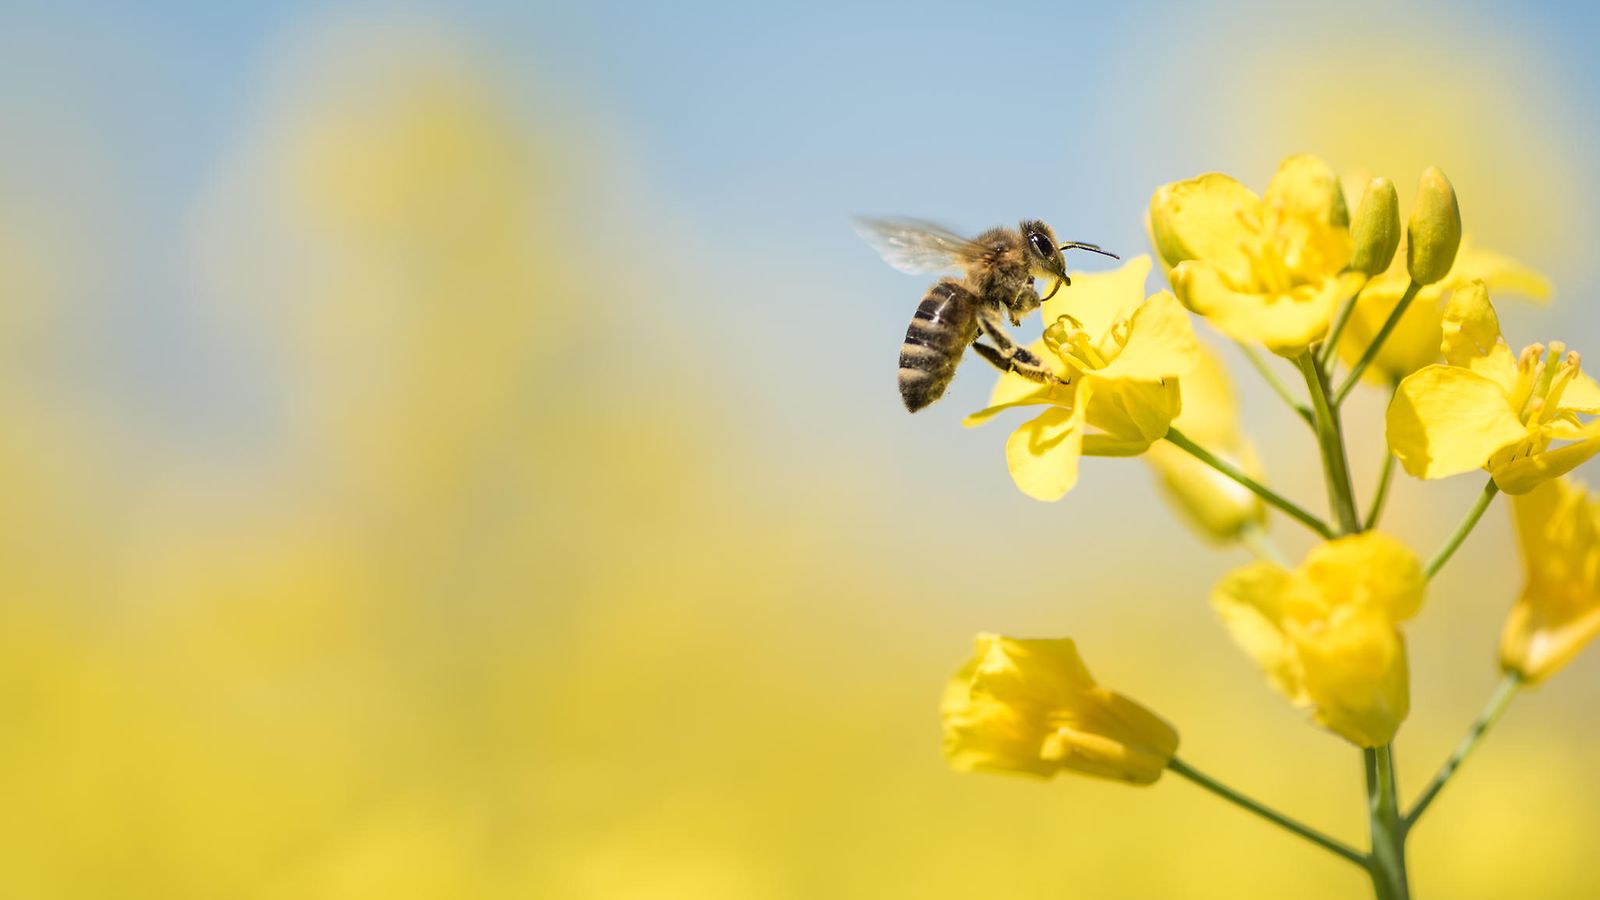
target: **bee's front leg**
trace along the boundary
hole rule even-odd
[[[1043,384],[1069,384],[1069,380],[1059,378],[1047,364],[1026,348],[1016,344],[1002,326],[990,316],[980,316],[980,328],[993,342],[995,346],[974,342],[973,348],[978,354],[1003,372],[1014,372],[1030,380]]]
[[[1040,306],[1042,302],[1034,283],[1034,279],[1030,276],[1025,284],[1012,298],[1006,306],[1009,320],[1013,326],[1020,326],[1022,317]]]

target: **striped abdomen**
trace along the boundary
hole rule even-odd
[[[909,327],[899,357],[898,384],[907,411],[915,412],[938,400],[950,382],[966,348],[976,339],[978,331],[977,311],[978,299],[958,281],[945,278],[930,288],[923,298]]]

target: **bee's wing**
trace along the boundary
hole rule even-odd
[[[909,274],[954,269],[983,251],[981,246],[938,225],[924,221],[905,219],[863,219],[856,219],[856,231],[892,266]]]

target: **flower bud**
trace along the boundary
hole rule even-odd
[[[1401,232],[1397,192],[1392,182],[1388,178],[1378,177],[1369,183],[1359,205],[1352,229],[1353,251],[1349,267],[1373,277],[1387,270],[1397,250]]]
[[[1437,167],[1430,166],[1424,172],[1420,181],[1416,202],[1407,227],[1407,267],[1412,280],[1424,285],[1440,281],[1451,269],[1461,240],[1462,226],[1456,195],[1449,181]]]
[[[948,685],[941,708],[945,734],[944,753],[951,767],[961,771],[995,771],[1049,777],[1064,769],[1137,784],[1154,783],[1176,753],[1179,738],[1173,727],[1139,704],[1097,685],[1089,675],[1071,639],[1027,640],[982,633],[975,640],[975,654]]]

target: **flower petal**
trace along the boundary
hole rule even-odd
[[[1189,315],[1171,292],[1163,291],[1152,296],[1140,306],[1129,321],[1126,342],[1108,365],[1092,374],[1101,379],[1127,379],[1150,382],[1187,375],[1198,363],[1200,350]],[[1115,347],[1114,336],[1108,334],[1102,344],[1103,354]]]
[[[1007,440],[1006,453],[1008,467],[1014,481],[1021,491],[1034,499],[1054,501],[1065,495],[1076,484],[1084,436],[1085,411],[1092,394],[1086,382],[1079,387],[1076,404],[1071,408],[1053,407],[1017,429]]]
[[[1388,444],[1409,474],[1421,478],[1440,478],[1483,467],[1495,452],[1526,437],[1527,431],[1511,408],[1504,389],[1495,381],[1465,369],[1433,364],[1410,375],[1400,385],[1386,413]]]
[[[1586,429],[1592,436],[1561,447],[1518,458],[1494,467],[1491,474],[1501,490],[1508,494],[1517,495],[1526,493],[1545,481],[1566,474],[1600,452],[1600,425],[1597,421]]]
[[[1253,239],[1261,226],[1262,202],[1256,194],[1232,178],[1218,173],[1209,173],[1195,178],[1166,185],[1157,190],[1152,198],[1149,213],[1149,224],[1153,242],[1165,266],[1170,268],[1185,260],[1198,259],[1209,261],[1237,283],[1248,280],[1251,263],[1241,248],[1247,240]]]
[[[1167,434],[1171,423],[1181,410],[1180,380],[1172,379],[1162,382],[1143,382],[1124,380],[1106,380],[1089,374],[1084,380],[1094,383],[1094,391],[1086,411],[1087,423],[1105,433],[1100,437],[1108,439],[1095,442],[1095,455],[1136,455]],[[1128,452],[1117,452],[1110,448],[1125,444]]]
[[[1348,264],[1351,253],[1351,240],[1348,232],[1349,214],[1339,179],[1324,161],[1312,155],[1302,154],[1284,159],[1269,185],[1264,198],[1265,208],[1277,218],[1278,235],[1286,267],[1309,280],[1339,272]]]
[[[1497,315],[1489,300],[1485,284],[1481,281],[1471,281],[1454,291],[1445,309],[1441,324],[1442,334],[1441,351],[1448,364],[1472,370],[1498,383],[1509,394],[1517,380],[1516,361],[1502,337]]]
[[[1299,668],[1286,629],[1287,607],[1291,573],[1271,562],[1259,562],[1232,570],[1212,590],[1211,601],[1224,625],[1244,652],[1258,665],[1271,683],[1290,700],[1300,704],[1304,698]]]
[[[1379,610],[1392,622],[1402,621],[1414,616],[1422,604],[1426,581],[1420,561],[1404,543],[1386,534],[1370,531],[1319,544],[1307,556],[1301,570],[1317,589],[1330,609],[1346,605],[1369,606]]]
[[[1046,327],[1054,323],[1063,315],[1069,315],[1078,321],[1085,332],[1096,339],[1109,332],[1115,323],[1130,319],[1146,300],[1146,284],[1151,267],[1151,257],[1142,254],[1128,260],[1117,269],[1098,272],[1071,272],[1071,286],[1064,287],[1042,305],[1041,318]]]
[[[1286,293],[1269,295],[1247,293],[1233,290],[1216,267],[1202,260],[1179,264],[1171,273],[1176,294],[1188,308],[1205,317],[1215,328],[1236,339],[1263,344],[1280,356],[1295,357],[1326,333],[1335,308],[1340,301],[1356,292],[1364,276],[1353,272],[1330,278],[1318,285],[1301,285]]]
[[[1579,371],[1563,390],[1558,408],[1588,414],[1600,414],[1600,384],[1585,373]]]
[[[1308,698],[1315,708],[1314,720],[1360,747],[1376,747],[1390,742],[1409,712],[1409,681],[1404,638],[1382,612],[1374,608],[1344,607],[1336,609],[1317,628],[1297,631],[1294,644],[1303,668],[1303,685]]]

